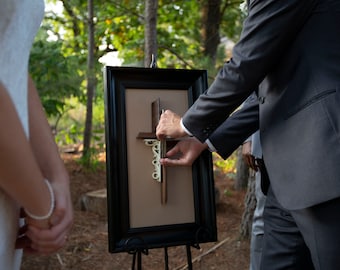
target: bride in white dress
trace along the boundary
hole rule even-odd
[[[30,97],[34,87],[29,83],[28,70],[29,53],[36,33],[41,23],[44,13],[44,0],[0,0],[0,128],[0,269],[9,270],[20,269],[22,249],[16,249],[19,225],[19,210],[22,206],[27,214],[26,222],[30,225],[37,225],[26,233],[27,237],[32,240],[30,246],[25,245],[19,246],[32,252],[48,254],[63,246],[72,222],[72,210],[70,202],[68,177],[54,145],[53,137],[46,134],[47,124],[34,123],[41,120],[41,113],[31,112],[30,104],[36,108],[40,109],[36,96]],[[41,246],[38,242],[48,235],[51,239]],[[44,236],[40,237],[37,229],[44,229]],[[52,223],[51,217],[59,221]],[[39,139],[42,147],[37,146]],[[45,180],[47,177],[50,181]]]

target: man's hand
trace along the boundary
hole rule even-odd
[[[255,157],[251,154],[251,141],[246,141],[242,146],[242,155],[245,162],[249,167],[256,171],[258,170],[258,166],[257,168],[255,161]]]
[[[201,153],[203,150],[207,149],[207,145],[205,143],[201,143],[200,141],[193,137],[191,137],[179,141],[175,146],[166,153],[167,158],[164,158],[160,160],[161,164],[165,166],[191,166],[192,164]]]
[[[165,139],[166,137],[171,138],[179,138],[188,135],[182,128],[180,123],[181,119],[181,117],[175,113],[169,110],[166,110],[161,116],[158,125],[156,129],[156,135],[158,139]]]

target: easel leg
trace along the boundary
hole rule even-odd
[[[192,261],[191,250],[190,245],[186,245],[187,257],[188,270],[192,270],[193,269],[192,266]]]
[[[142,269],[142,255],[140,250],[137,254],[138,260],[137,258],[138,262],[137,265],[137,269],[140,270]]]
[[[164,252],[165,266],[165,270],[168,270],[169,269],[168,262],[168,251],[167,247],[164,247]]]
[[[134,270],[135,268],[136,254],[137,253],[133,253],[133,258],[132,263],[131,270]]]
[[[132,266],[131,270],[134,270],[135,269],[136,259],[136,255],[137,257],[137,270],[142,270],[142,255],[141,251],[135,251],[137,252],[133,253],[133,257]]]

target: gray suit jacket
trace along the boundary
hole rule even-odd
[[[264,0],[250,0],[249,15],[245,21],[240,40],[234,47],[232,60],[226,63],[210,87],[194,104],[183,117],[183,124],[195,136],[202,141],[212,136],[222,139],[222,135],[211,135],[214,131],[218,133],[222,126],[216,130],[225,120],[251,93],[259,85],[258,102],[258,115],[249,112],[249,123],[259,122],[261,141],[264,158],[273,190],[280,203],[288,209],[299,209],[314,205],[340,196],[340,0],[292,0],[286,1]],[[244,140],[252,133],[245,129],[240,137]]]

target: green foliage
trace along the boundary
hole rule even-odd
[[[85,155],[82,156],[78,161],[79,164],[91,171],[95,171],[97,170],[100,163],[97,157],[98,151],[96,150],[98,149],[92,148],[88,150]]]
[[[246,16],[246,11],[243,7],[243,4],[246,2],[242,0],[232,2],[232,1],[225,0],[224,2],[228,3],[226,11],[223,14],[223,18],[221,21],[221,28],[220,26],[221,31],[220,36],[229,38],[235,42],[239,39],[242,28],[242,24],[244,19]]]
[[[82,139],[82,135],[83,125],[75,122],[76,123],[73,123],[69,126],[64,128],[57,132],[55,138],[59,145],[77,145],[81,143]]]
[[[191,68],[195,67],[195,60],[197,62],[198,56],[202,56],[202,50],[200,42],[200,10],[199,12],[200,4],[198,1],[160,1],[160,7],[158,11],[158,25],[157,23],[159,54],[158,64],[160,67],[183,68]]]
[[[75,57],[68,57],[64,56],[61,49],[63,43],[59,41],[46,41],[47,35],[45,30],[41,29],[37,36],[31,52],[29,67],[30,73],[36,84],[46,112],[49,116],[62,115],[65,109],[65,99],[72,96],[78,96],[80,93],[80,85],[83,78],[78,71],[76,67],[80,65]]]
[[[236,153],[233,153],[229,158],[225,160],[223,159],[215,153],[213,153],[213,158],[215,170],[219,170],[222,173],[232,178],[236,175],[236,164],[237,158]]]
[[[85,106],[75,97],[68,99],[66,101],[65,107],[69,108],[67,112],[65,112],[65,116],[58,120],[57,117],[49,117],[50,123],[59,121],[59,123],[53,125],[55,129],[55,139],[59,146],[68,145],[81,145],[83,138],[85,115]],[[92,134],[93,146],[94,148],[103,150],[105,146],[104,143],[105,139],[104,138],[105,129],[104,124],[104,103],[102,97],[98,97],[93,107],[93,125]]]

